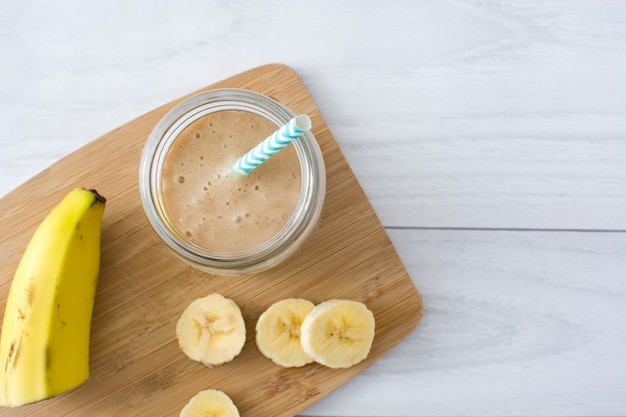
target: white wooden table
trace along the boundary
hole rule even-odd
[[[425,301],[423,322],[407,340],[371,368],[302,414],[324,416],[518,415],[613,415],[626,413],[626,3],[615,0],[417,1],[195,1],[159,2],[139,0],[33,2],[0,0],[0,197],[58,159],[116,127],[164,103],[233,74],[266,63],[281,62],[293,67],[302,77],[383,222]]]

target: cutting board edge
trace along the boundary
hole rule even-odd
[[[208,85],[180,98],[169,101],[147,113],[132,119],[118,127],[102,135],[70,153],[32,177],[0,199],[2,201],[11,200],[11,195],[24,187],[33,189],[41,178],[51,174],[65,159],[78,154],[85,148],[95,142],[107,139],[116,134],[116,130],[121,132],[157,111],[164,113],[175,104],[198,93],[210,89],[237,85],[237,78],[262,70],[271,70],[272,74],[289,72],[292,78],[295,77],[305,90],[319,115],[323,119],[322,114],[310,93],[295,70],[284,64],[275,63],[258,66],[215,83]],[[423,303],[419,292],[394,248],[395,253],[408,280],[411,284],[413,291],[418,298],[413,300],[419,309],[418,315],[411,322],[410,330],[405,322],[406,333],[402,338],[396,339],[392,345],[372,361],[355,367],[351,377],[346,380],[339,381],[336,388],[342,386],[355,375],[362,372],[405,340],[420,324],[423,314]],[[373,212],[376,216],[376,220],[389,239],[388,235],[365,193],[346,159],[346,166],[351,177],[359,186]],[[340,152],[341,160],[346,158],[338,145],[332,152]],[[314,403],[333,391],[328,391],[307,405]],[[328,128],[328,134],[335,141],[334,137]],[[56,189],[59,193],[63,186],[59,185]],[[328,127],[325,121],[323,126]],[[74,184],[71,180],[68,184]],[[67,185],[68,189],[73,185]],[[29,198],[36,198],[34,195]]]

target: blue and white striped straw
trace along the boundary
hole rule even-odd
[[[311,120],[307,115],[301,114],[293,118],[274,133],[260,143],[254,148],[243,156],[234,162],[233,167],[234,173],[243,177],[288,145],[294,140],[301,136],[311,129]]]

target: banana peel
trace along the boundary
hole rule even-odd
[[[14,407],[56,396],[81,384],[89,378],[89,344],[92,312],[99,271],[101,226],[106,200],[94,190],[76,188],[69,193],[49,214],[38,227],[24,253],[14,276],[6,305],[0,341],[0,406]]]

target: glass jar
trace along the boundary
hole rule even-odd
[[[172,108],[155,127],[147,139],[141,158],[140,166],[139,185],[142,203],[149,223],[160,238],[176,255],[192,266],[211,273],[223,275],[239,275],[257,272],[275,265],[290,256],[301,246],[318,222],[324,201],[326,184],[325,169],[322,153],[311,130],[291,143],[299,160],[300,174],[299,194],[294,195],[295,207],[279,231],[253,247],[242,249],[225,249],[219,247],[220,242],[229,242],[229,236],[217,236],[211,246],[198,243],[189,232],[178,226],[174,218],[164,195],[164,168],[168,154],[179,137],[190,125],[206,116],[221,112],[236,111],[241,114],[251,113],[272,122],[276,130],[296,115],[292,111],[277,101],[264,95],[251,91],[239,89],[217,89],[198,94],[187,99]],[[210,134],[204,140],[223,140],[226,148],[226,136],[212,138]],[[202,218],[212,214],[206,209],[202,214]],[[210,158],[205,158],[204,163],[210,163]],[[258,137],[258,142],[263,141],[265,137]],[[186,216],[185,211],[181,209],[181,216]],[[184,182],[182,175],[178,182]],[[283,198],[274,194],[273,198]]]

